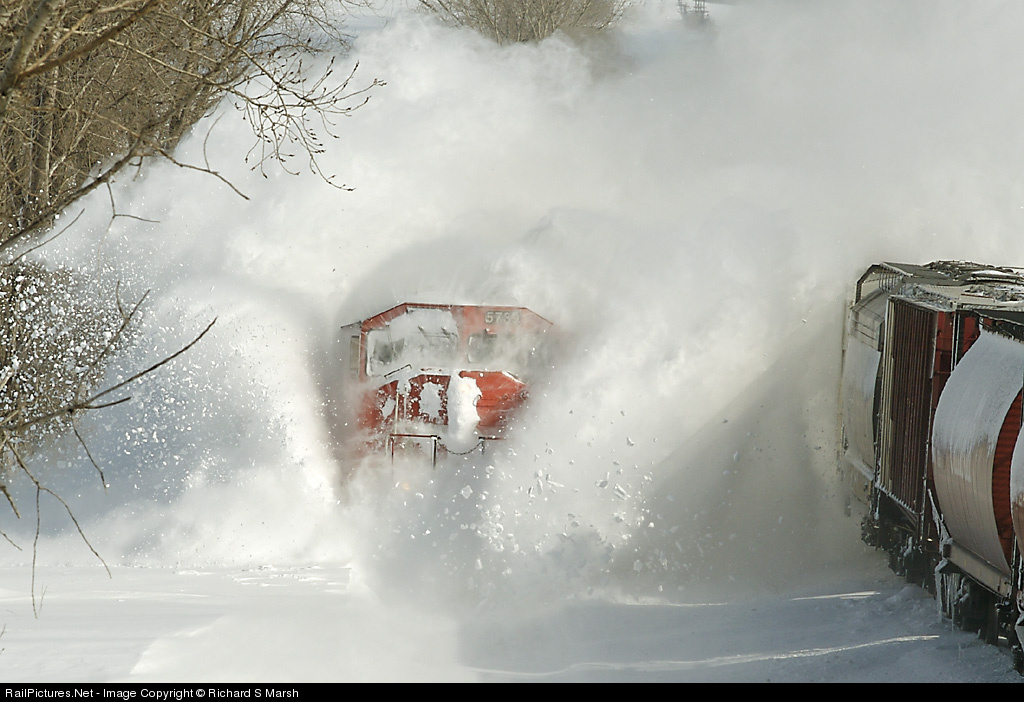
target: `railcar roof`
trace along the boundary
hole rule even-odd
[[[526,307],[503,305],[423,303],[404,302],[394,306],[375,315],[353,323],[360,326],[365,330],[385,327],[393,320],[411,311],[422,310],[438,310],[461,314],[469,310],[490,311],[517,311],[534,322],[539,327],[553,326],[553,323]]]
[[[937,261],[926,265],[908,264],[889,262],[881,264],[883,268],[902,277],[902,283],[898,295],[945,306],[991,310],[1017,323],[1024,321],[1024,268],[994,266],[963,261]]]

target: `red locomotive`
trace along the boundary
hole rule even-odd
[[[843,368],[841,465],[870,503],[864,526],[865,540],[889,552],[892,567],[912,580],[936,590],[942,612],[963,627],[978,631],[987,641],[1012,646],[1017,671],[1024,669],[1020,640],[1024,637],[1024,442],[1021,432],[1024,379],[1024,270],[942,260],[925,266],[889,263],[874,265],[860,278],[846,325]]]
[[[523,307],[403,303],[359,322],[342,327],[342,362],[350,382],[346,402],[349,423],[357,428],[362,449],[384,453],[392,459],[401,454],[423,455],[433,464],[445,453],[465,454],[484,449],[488,442],[503,438],[512,415],[526,399],[529,379],[544,365],[544,348],[551,322]]]

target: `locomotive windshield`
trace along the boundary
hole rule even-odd
[[[421,369],[499,370],[517,375],[544,366],[542,333],[521,324],[519,312],[489,312],[479,320],[458,315],[459,322],[451,309],[409,307],[406,312],[391,319],[384,325],[365,332],[365,371],[368,376],[388,375],[402,368]]]
[[[425,309],[411,309],[405,314],[392,320],[387,327],[370,331],[367,335],[367,374],[372,375],[383,375],[408,365],[415,367],[450,367],[458,357],[459,349],[458,328],[450,312],[445,310]]]
[[[470,335],[468,342],[468,360],[472,363],[482,363],[502,358],[507,355],[509,345],[509,336],[493,334],[485,332]]]
[[[528,332],[513,333],[509,332],[496,334],[486,331],[469,335],[467,343],[467,359],[473,367],[499,368],[516,372],[527,372],[531,369],[543,365],[544,361],[538,348],[538,334]]]

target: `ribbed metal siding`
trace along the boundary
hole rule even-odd
[[[879,434],[880,445],[878,487],[916,515],[920,515],[923,509],[924,479],[927,469],[932,405],[931,394],[932,364],[935,356],[936,312],[894,297],[889,300],[885,346],[883,354],[883,379]]]
[[[875,402],[876,384],[880,362],[880,355],[877,350],[862,343],[852,336],[845,352],[841,391],[844,435],[846,442],[844,457],[849,464],[859,470],[869,482],[874,480],[876,468],[875,437]]]
[[[877,467],[876,444],[876,392],[881,362],[882,337],[888,298],[878,290],[861,299],[850,309],[847,321],[847,343],[844,353],[841,386],[841,398],[844,444],[843,458],[852,466],[861,472],[868,481],[874,482]]]

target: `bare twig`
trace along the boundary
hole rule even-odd
[[[224,177],[218,172],[211,169],[207,166],[197,166],[178,161],[167,150],[160,149],[159,152],[162,156],[175,165],[182,168],[202,172],[213,176],[226,185],[238,195],[245,200],[251,199],[234,185],[234,184]]]
[[[40,482],[29,469],[16,448],[10,448],[21,470],[32,482],[36,487],[36,511],[37,519],[35,536],[33,546],[33,557],[32,561],[33,571],[33,583],[36,560],[37,545],[41,528],[40,505],[40,495],[45,492],[54,498],[63,506],[83,541],[104,567],[109,577],[110,573],[109,566],[92,545],[86,536],[69,505],[61,496]]]
[[[17,506],[6,485],[0,484],[0,490],[8,502],[16,517],[20,518],[20,513],[17,508]]]
[[[0,530],[0,537],[1,537],[17,550],[22,551],[21,547],[16,544],[6,533]]]
[[[81,435],[72,415],[71,424],[74,433],[80,445],[91,463],[97,472],[105,493],[107,490],[107,485],[104,473],[102,469],[96,461],[91,452],[87,444]]]
[[[80,210],[71,221],[50,237],[31,247],[27,248],[11,260],[11,264],[19,261],[27,255],[33,252],[51,242],[69,230],[80,218],[84,214],[84,210]]]
[[[36,521],[32,549],[31,574],[30,588],[32,600],[32,606],[34,615],[38,617],[35,594],[36,591],[35,584],[37,569],[38,547],[38,543],[41,531],[41,515],[40,502],[41,490],[39,490],[37,485],[35,503]],[[16,451],[13,452],[24,469],[24,465]]]
[[[144,369],[137,372],[128,378],[83,400],[78,400],[64,405],[55,410],[14,425],[5,425],[0,422],[0,431],[16,433],[37,425],[46,423],[59,417],[69,416],[84,410],[96,410],[118,405],[130,400],[130,396],[105,403],[97,403],[96,401],[119,390],[165,365],[189,350],[207,334],[217,321],[215,317],[197,337],[176,352],[162,359],[158,362]]]
[[[127,379],[94,395],[79,407],[74,409],[97,409],[108,405],[93,405],[96,400],[118,390],[165,365],[186,352],[202,339],[211,329],[217,321],[215,317],[203,331],[190,342],[176,352],[147,368],[136,373]],[[117,404],[124,401],[123,399],[111,404]]]

